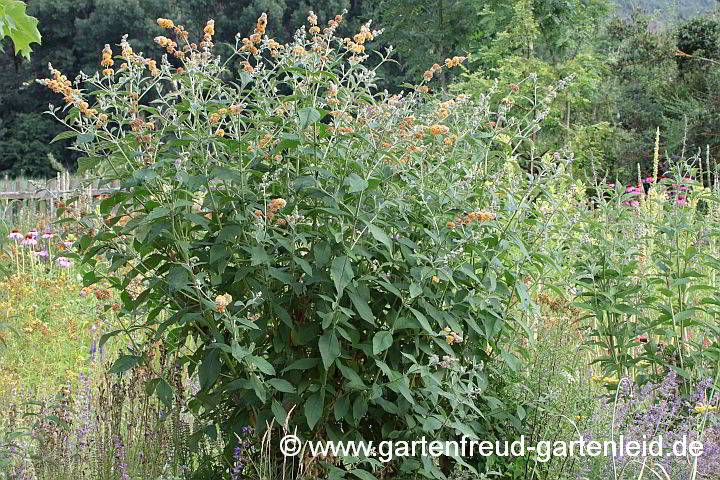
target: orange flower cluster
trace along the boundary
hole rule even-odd
[[[259,18],[258,18],[254,32],[247,38],[242,39],[243,46],[241,47],[241,51],[250,51],[252,55],[257,55],[259,53],[259,49],[254,45],[261,42],[262,37],[265,33],[267,24],[267,14],[263,12]],[[271,49],[278,49],[282,46],[274,40],[268,40]]]
[[[447,343],[450,344],[460,343],[463,341],[463,337],[461,333],[459,333],[452,331],[449,327],[445,327],[443,331],[447,334],[446,339]]]
[[[105,300],[109,298],[111,292],[107,289],[96,289],[94,293],[96,298],[99,300]]]
[[[152,122],[145,122],[141,117],[135,117],[131,123],[131,127],[133,132],[138,132],[144,129],[149,129],[154,130],[156,125]]]
[[[171,29],[175,26],[173,21],[169,19],[161,18],[156,19],[157,23],[157,24],[163,28],[167,29]]]
[[[455,222],[451,221],[447,223],[448,227],[453,228],[458,225],[456,224],[467,225],[474,221],[486,221],[491,220],[495,218],[495,214],[489,212],[477,211],[475,212],[467,213],[463,213],[461,217],[456,218]]]
[[[445,63],[446,67],[451,68],[459,65],[466,60],[466,57],[462,56],[453,56],[455,57],[445,59]]]
[[[231,295],[227,293],[222,295],[218,295],[215,299],[215,311],[221,313],[226,311],[226,307],[231,303],[233,299]]]
[[[52,79],[45,79],[39,80],[39,82],[52,90],[56,93],[61,93],[65,95],[66,99],[70,98],[75,93],[80,93],[72,89],[71,83],[66,76],[61,74],[61,72],[50,67]]]
[[[373,38],[380,33],[377,31],[370,31],[369,26],[369,22],[361,27],[360,32],[354,35],[352,39],[348,38],[344,38],[343,41],[348,49],[349,50],[354,53],[363,53],[365,50],[364,42],[375,39]]]
[[[204,42],[201,42],[201,46],[207,45],[212,47],[212,36],[215,34],[214,21],[213,19],[208,20],[204,29]]]
[[[343,15],[337,15],[334,17],[335,18],[328,21],[328,24],[331,30],[334,30],[341,23],[343,19]],[[347,13],[347,9],[345,9],[344,11],[343,9],[343,14]],[[325,33],[329,33],[327,28],[325,32]]]
[[[233,114],[237,114],[241,113],[245,106],[244,104],[233,104],[226,108],[221,108],[216,112],[210,115],[208,119],[210,123],[219,123],[228,113]]]
[[[432,67],[424,72],[423,77],[425,81],[430,81],[433,77],[435,73],[439,73],[442,71],[442,67],[436,63],[432,65]]]
[[[281,209],[285,207],[288,203],[282,198],[276,198],[269,203],[267,207],[267,212],[263,212],[262,210],[258,209],[255,210],[255,215],[260,218],[264,217],[269,220],[271,220],[276,216],[274,212],[276,212]],[[277,223],[281,225],[285,225],[285,221],[282,219],[278,219]]]
[[[184,46],[183,51],[177,49],[177,43],[174,41],[164,36],[158,36],[153,39],[157,43],[162,47],[165,48],[168,53],[173,54],[177,58],[184,58],[186,53],[183,53],[191,48],[187,45]]]
[[[114,65],[114,61],[112,58],[112,51],[109,45],[110,44],[106,44],[103,50],[102,55],[103,58],[101,62],[102,66],[107,67],[102,71],[105,76],[113,75],[114,71],[110,67]]]
[[[338,89],[337,91],[337,86],[332,82],[330,82],[328,87],[327,96],[327,100],[326,100],[328,105],[336,105],[340,103],[340,101],[337,97]]]
[[[129,59],[133,56],[134,53],[131,47],[127,41],[123,40],[121,43],[121,53],[124,58]]]
[[[102,55],[103,58],[101,62],[101,65],[105,67],[109,67],[114,65],[114,61],[112,58],[112,51],[109,45],[110,44],[105,44],[105,46],[103,50]]]
[[[448,116],[450,107],[455,104],[455,100],[451,99],[444,102],[441,102],[438,106],[437,110],[435,111],[435,115],[439,118],[444,118]]]
[[[430,132],[435,135],[447,134],[449,132],[449,128],[445,125],[435,124],[428,127],[427,127]]]
[[[161,71],[157,68],[157,64],[155,60],[146,59],[146,64],[152,76],[159,76]]]
[[[312,34],[317,34],[321,31],[317,24],[318,24],[318,19],[314,12],[310,11],[307,19],[311,26],[308,31]]]
[[[187,42],[188,38],[188,34],[181,25],[175,25],[173,21],[169,19],[162,18],[158,18],[156,21],[158,25],[164,28],[169,29],[173,29],[177,37],[180,41]],[[184,52],[188,50],[184,48]]]
[[[61,72],[55,69],[51,65],[49,66],[52,78],[48,79],[41,79],[36,81],[57,93],[62,93],[64,96],[64,101],[69,104],[76,106],[82,114],[89,116],[95,115],[98,113],[96,109],[90,109],[88,104],[82,97],[79,90],[72,88],[71,83]]]

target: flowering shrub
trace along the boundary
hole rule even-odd
[[[99,224],[98,231],[79,240],[87,265],[103,253],[111,263],[109,272],[92,271],[84,277],[88,284],[103,278],[121,292],[120,316],[142,316],[143,322],[126,330],[147,329],[174,351],[193,350],[179,358],[199,377],[200,389],[189,405],[208,425],[196,435],[225,433],[228,471],[238,436],[248,424],[261,434],[271,418],[306,438],[329,440],[448,438],[463,434],[480,438],[509,434],[522,421],[522,409],[503,398],[500,363],[517,370],[519,349],[508,341],[511,332],[524,332],[534,309],[528,292],[544,274],[547,258],[532,253],[552,215],[539,215],[530,199],[542,194],[549,176],[563,176],[565,157],[537,159],[541,174],[524,177],[513,154],[530,140],[547,105],[532,106],[524,119],[508,118],[505,106],[495,112],[487,96],[474,103],[466,95],[437,100],[427,94],[434,72],[460,64],[462,56],[429,68],[421,84],[398,96],[373,91],[374,71],[364,66],[366,46],[380,33],[366,25],[350,39],[335,36],[342,14],[322,26],[311,12],[308,28],[298,31],[292,44],[281,44],[266,35],[264,13],[250,37],[237,36],[232,56],[224,61],[213,54],[214,22],[207,22],[202,41],[195,45],[183,28],[166,19],[157,19],[171,34],[154,39],[169,53],[159,61],[142,57],[123,38],[118,57],[108,45],[102,53],[102,73],[79,77],[75,84],[54,68],[44,84],[65,96],[66,108],[51,107],[50,113],[66,124],[84,156],[79,167],[123,186],[101,203],[98,216],[81,220]],[[370,479],[354,462],[365,460],[373,470],[416,470],[426,476],[443,474],[430,458],[401,458],[387,465],[371,459],[338,459],[335,464]],[[165,371],[156,369],[147,387],[170,407],[175,393]],[[148,363],[146,354],[137,349],[119,359],[111,370],[117,373]],[[143,289],[134,295],[124,290],[138,281]],[[83,80],[93,89],[92,96],[81,88]],[[484,458],[467,460],[482,469]]]

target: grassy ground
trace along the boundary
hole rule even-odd
[[[67,382],[68,378],[74,377],[88,365],[93,341],[98,339],[111,312],[104,312],[103,306],[112,299],[99,300],[104,297],[104,292],[95,293],[95,289],[83,288],[73,272],[58,270],[41,276],[15,275],[0,281],[0,322],[10,326],[0,330],[0,336],[5,344],[0,359],[0,394],[16,387],[30,388],[41,393],[51,393]]]

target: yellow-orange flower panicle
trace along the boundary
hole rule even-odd
[[[218,295],[215,299],[215,311],[220,312],[225,312],[227,306],[231,304],[233,299],[231,295],[227,293],[222,295]]]
[[[175,26],[173,21],[169,19],[162,18],[158,18],[157,20],[157,24],[163,28],[170,29],[174,28]]]
[[[159,44],[161,47],[166,48],[168,53],[173,53],[177,47],[177,43],[170,39],[164,36],[158,36],[154,38],[155,43]]]
[[[276,198],[271,201],[268,206],[268,210],[272,212],[274,212],[285,207],[287,204],[286,200],[285,200],[281,198]]]
[[[449,132],[449,128],[445,125],[436,124],[429,127],[428,128],[432,134],[437,135],[446,134]]]
[[[204,42],[201,43],[201,46],[208,46],[208,47],[212,46],[212,38],[215,34],[215,23],[213,19],[208,20],[204,29]]]
[[[103,50],[102,55],[101,65],[106,68],[110,67],[114,65],[114,61],[112,58],[112,51],[109,44],[106,44]]]
[[[451,68],[455,66],[459,65],[466,60],[466,57],[460,56],[453,56],[455,57],[445,59],[445,63],[446,67]]]
[[[267,14],[263,12],[257,21],[256,26],[254,33],[260,35],[261,35],[265,34],[267,23]]]

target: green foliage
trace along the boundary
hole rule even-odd
[[[686,73],[692,69],[704,69],[708,68],[712,65],[708,60],[717,59],[720,53],[720,48],[718,45],[720,38],[720,25],[717,20],[702,18],[694,18],[682,24],[678,27],[676,35],[677,41],[677,48],[682,53],[703,58],[705,60],[699,60],[686,57],[682,55],[677,57],[678,67],[680,74]]]
[[[367,69],[348,43],[332,36],[334,28],[319,37],[297,36],[294,43],[280,47],[264,40],[257,45],[269,56],[251,56],[239,40],[230,62],[218,63],[210,53],[191,49],[181,71],[168,65],[149,77],[141,60],[122,42],[124,64],[114,75],[88,79],[96,90],[94,112],[75,91],[63,122],[80,135],[75,147],[87,156],[81,161],[91,172],[103,166],[103,181],[119,180],[123,187],[100,205],[96,234],[80,239],[89,266],[97,254],[106,254],[112,269],[87,275],[87,283],[104,278],[121,292],[123,315],[141,320],[135,328],[148,330],[170,347],[199,379],[200,389],[189,405],[208,425],[193,438],[220,430],[230,437],[225,453],[230,454],[234,434],[249,423],[262,432],[272,419],[307,439],[338,440],[416,439],[424,435],[439,437],[509,438],[521,430],[522,408],[505,396],[505,370],[518,371],[524,351],[511,340],[526,329],[534,308],[529,292],[549,267],[549,257],[532,253],[553,215],[540,216],[530,199],[543,195],[547,181],[564,176],[565,160],[537,159],[538,174],[525,178],[513,154],[539,127],[535,113],[547,104],[529,105],[530,116],[500,129],[491,128],[491,103],[460,96],[441,103],[417,90],[398,96],[372,93],[375,71]],[[440,467],[427,458],[396,458],[391,466],[426,476],[442,475]],[[118,360],[113,369],[116,373],[146,362],[146,355],[137,351]],[[227,64],[244,65],[238,86],[224,81]],[[373,459],[354,459],[379,475],[389,467]],[[130,93],[156,90],[157,98],[147,107]],[[485,458],[467,460],[481,472],[492,466]],[[377,36],[366,27],[353,40],[362,43]],[[144,287],[136,297],[124,291],[136,281]],[[350,471],[353,460],[345,457],[344,466]]]
[[[26,5],[24,2],[16,0],[0,0],[0,40],[7,36],[12,40],[16,54],[17,53],[28,59],[32,50],[30,43],[41,43],[41,36],[37,28],[38,20],[25,14]]]

